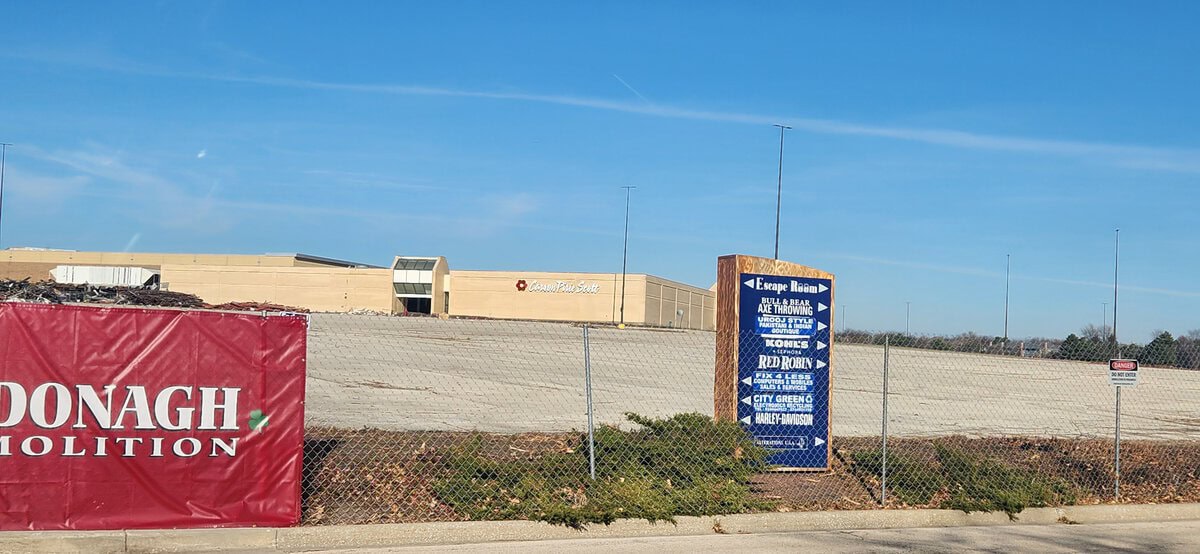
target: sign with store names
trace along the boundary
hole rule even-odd
[[[832,280],[767,274],[741,273],[739,277],[738,402],[738,420],[751,432],[757,444],[774,451],[768,461],[783,468],[806,469],[824,469],[828,467],[829,414]]]

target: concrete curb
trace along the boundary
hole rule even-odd
[[[1153,521],[1200,520],[1200,503],[1148,505],[1101,505],[1027,509],[1013,522],[1004,513],[972,513],[950,510],[875,510],[772,513],[678,518],[676,526],[668,523],[651,524],[641,520],[621,520],[608,526],[596,525],[582,531],[530,521],[470,522],[447,522],[342,526],[324,526],[272,529],[261,528],[172,530],[0,532],[0,552],[176,552],[272,550],[290,551],[397,546],[421,546],[499,541],[706,535],[717,533],[769,533],[801,531],[1006,525],[1089,524]]]

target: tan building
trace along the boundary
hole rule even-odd
[[[646,274],[591,273],[450,270],[445,257],[395,257],[390,269],[307,255],[231,255],[108,253],[55,250],[10,249],[0,252],[0,278],[44,280],[56,275],[124,275],[129,272],[103,271],[114,267],[139,268],[155,272],[163,289],[194,294],[211,303],[260,301],[332,312],[364,310],[386,313],[428,313],[459,317],[609,323],[710,330],[715,327],[715,292]]]
[[[618,273],[560,273],[501,271],[450,271],[450,315],[494,318],[600,322],[624,322],[629,324],[700,329],[711,329],[715,318],[715,294],[710,291],[645,274],[630,274],[625,276],[622,303],[622,275]]]

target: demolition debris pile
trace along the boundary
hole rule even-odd
[[[232,302],[216,305],[207,304],[200,298],[191,294],[167,291],[146,287],[99,286],[83,284],[71,284],[48,281],[34,282],[23,280],[0,280],[0,301],[57,304],[77,303],[182,308],[227,310],[239,311],[308,312],[304,309],[259,302]]]
[[[27,279],[19,281],[8,280],[0,281],[0,300],[52,304],[78,303],[195,308],[205,307],[204,303],[198,296],[182,293],[165,291],[144,287],[97,286],[82,284],[55,283],[51,281],[31,282]]]
[[[205,304],[204,307],[208,309],[230,311],[279,312],[309,313],[309,309],[294,307],[271,303],[257,302],[228,302],[223,304],[211,305]]]

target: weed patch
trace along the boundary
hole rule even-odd
[[[984,458],[970,454],[963,450],[935,443],[938,459],[950,485],[949,496],[943,503],[943,507],[969,512],[976,511],[1003,511],[1012,519],[1016,519],[1015,515],[1028,507],[1040,507],[1076,503],[1078,494],[1074,487],[1063,480],[1039,475],[1031,471],[1006,464],[997,460]]]
[[[672,521],[678,515],[715,515],[768,509],[771,505],[751,495],[749,478],[765,468],[768,451],[754,445],[751,437],[735,422],[716,422],[702,414],[682,414],[664,419],[645,418],[636,414],[626,414],[628,419],[640,427],[634,431],[602,426],[595,434],[596,480],[590,480],[586,445],[573,452],[551,452],[532,459],[496,461],[484,454],[482,437],[474,437],[446,457],[447,472],[432,485],[440,500],[472,519],[532,519],[579,528],[591,523],[607,524],[619,518],[638,518],[654,521]]]
[[[904,452],[889,452],[887,464],[888,494],[907,505],[918,506],[935,505],[942,508],[957,509],[965,512],[982,511],[1003,511],[1011,518],[1026,508],[1073,504],[1077,501],[1079,493],[1076,487],[1064,480],[1048,476],[995,459],[987,458],[947,444],[934,442],[935,460],[925,460]],[[872,449],[853,452],[853,471],[870,478],[877,483],[881,479],[883,466],[881,449]]]
[[[893,451],[888,454],[887,465],[887,476],[888,494],[898,499],[906,505],[928,505],[935,495],[946,487],[946,482],[939,469],[906,453]],[[881,479],[883,470],[883,456],[880,448],[854,452],[851,456],[854,471],[871,476],[877,482]]]

